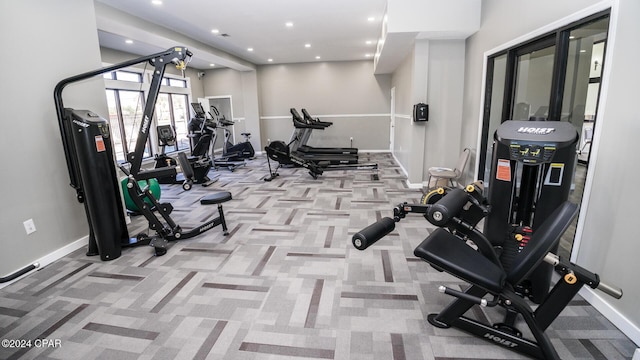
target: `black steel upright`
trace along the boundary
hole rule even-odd
[[[183,70],[192,55],[185,47],[174,47],[162,52],[141,57],[115,65],[77,75],[60,81],[54,89],[54,101],[70,179],[70,184],[76,191],[77,200],[84,204],[90,230],[88,255],[99,254],[102,260],[111,260],[120,256],[122,246],[132,244],[135,240],[130,240],[124,217],[119,189],[108,122],[90,111],[65,108],[63,104],[62,93],[66,85],[147,61],[154,65],[154,72],[140,127],[134,152],[126,156],[131,165],[130,173],[139,180],[153,177],[157,173],[140,171],[144,148],[148,138],[151,122],[165,67],[172,63]]]

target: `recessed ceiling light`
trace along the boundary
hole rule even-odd
[[[133,44],[133,40],[128,39],[124,41],[126,42],[125,43],[129,44]]]
[[[375,21],[375,17],[369,17],[366,19],[370,22],[371,22]]]
[[[311,46],[312,45],[308,43],[304,45],[305,47],[306,48],[310,48]]]
[[[365,54],[365,58],[366,57],[368,58],[372,56],[372,54]]]
[[[580,53],[586,53],[586,50],[582,49],[581,51],[580,49]]]
[[[150,2],[154,5],[162,5],[162,1],[160,0],[153,0]]]
[[[214,67],[216,65],[212,63],[208,65],[211,67]]]
[[[569,36],[569,39],[575,39],[575,36]]]
[[[369,40],[368,41],[367,39],[366,44],[369,45],[373,44],[373,41]]]
[[[252,52],[253,52],[254,49],[250,47],[251,48],[247,48],[247,51]]]
[[[271,62],[273,62],[273,60],[274,59],[270,58],[266,61]]]
[[[316,56],[315,59],[318,60],[321,58],[320,56]]]
[[[293,22],[286,22],[285,25],[287,27],[293,27]]]
[[[217,29],[213,29],[210,31],[214,34],[218,34],[219,32],[219,30]]]

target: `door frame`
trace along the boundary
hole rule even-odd
[[[390,93],[390,151],[393,155],[394,152],[395,140],[395,126],[396,120],[395,107],[396,109],[395,98],[396,88],[395,86],[391,88]]]
[[[555,53],[554,67],[552,78],[552,90],[550,95],[548,121],[560,120],[562,108],[562,101],[569,43],[568,34],[573,29],[608,15],[611,28],[611,4],[601,4],[580,11],[559,21],[552,23],[533,32],[518,38],[485,52],[483,58],[483,71],[478,129],[477,148],[476,159],[475,178],[484,180],[484,168],[487,160],[485,156],[488,144],[483,140],[488,138],[488,121],[492,94],[489,87],[493,73],[492,60],[501,55],[507,53],[507,65],[505,77],[505,85],[503,99],[502,117],[503,121],[510,118],[513,111],[513,95],[515,91],[515,74],[517,57],[522,54],[554,44],[557,46]],[[594,137],[598,136],[594,128]]]

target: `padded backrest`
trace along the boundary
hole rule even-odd
[[[178,161],[185,179],[192,179],[194,176],[194,172],[192,167],[187,158],[186,154],[183,152],[179,152],[178,155]]]
[[[546,254],[558,244],[561,237],[578,213],[578,206],[572,203],[565,201],[562,205],[557,208],[544,222],[539,228],[534,231],[532,236],[528,243],[520,253],[514,258],[513,265],[507,275],[507,282],[513,284],[517,284],[527,277],[543,260]]]

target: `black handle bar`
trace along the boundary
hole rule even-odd
[[[364,250],[394,230],[396,222],[400,221],[408,213],[422,213],[430,223],[441,227],[454,222],[459,225],[463,224],[470,229],[474,229],[472,225],[464,223],[458,216],[464,207],[470,200],[469,192],[462,189],[457,188],[450,191],[434,204],[412,204],[404,203],[400,204],[394,208],[394,218],[385,217],[370,225],[353,235],[352,240],[354,247],[360,250]]]
[[[388,234],[395,229],[395,222],[393,218],[386,217],[370,225],[353,235],[352,242],[355,248],[359,250],[364,250]]]

